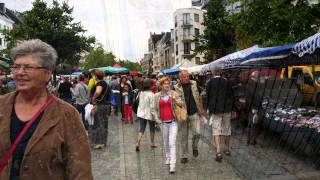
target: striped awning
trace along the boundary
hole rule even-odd
[[[299,55],[297,56],[301,57],[308,53],[308,54],[312,54],[317,50],[315,49],[320,48],[320,32],[308,38],[303,40],[295,45],[292,50],[293,53]]]

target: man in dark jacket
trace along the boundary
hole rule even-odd
[[[215,144],[216,150],[216,161],[221,162],[222,156],[220,146],[220,136],[224,136],[224,142],[225,144],[224,149],[224,153],[229,156],[230,154],[229,143],[230,145],[231,125],[231,114],[233,107],[233,92],[231,83],[225,78],[221,76],[221,71],[218,67],[213,70],[213,78],[208,82],[206,92],[207,96],[206,107],[209,113],[210,117],[210,124],[212,124],[213,134],[214,138],[213,140]]]
[[[263,98],[263,94],[264,86],[259,81],[260,77],[260,73],[259,71],[255,71],[251,73],[250,78],[250,79],[247,84],[245,89],[246,99],[246,106],[247,106],[249,110],[248,123],[248,128],[247,143],[249,145],[254,145],[256,144],[257,130],[257,126],[260,121],[261,117],[259,116],[259,112]]]

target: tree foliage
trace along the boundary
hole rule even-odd
[[[242,0],[242,9],[240,13],[234,14],[232,16],[233,23],[236,28],[236,34],[237,46],[240,48],[245,48],[255,44],[266,46],[284,45],[285,44],[297,42],[315,33],[320,26],[320,3],[312,5],[306,0],[285,0],[281,1],[277,0],[256,0],[254,1]]]
[[[122,60],[118,61],[119,65],[122,65],[120,66],[127,68],[132,71],[141,71],[142,69],[139,63],[130,61],[128,60]]]
[[[91,50],[87,56],[86,54],[85,61],[83,68],[84,70],[88,70],[93,68],[102,67],[112,66],[116,63],[115,58],[115,57],[112,53],[106,52],[105,51],[101,45],[99,45],[99,46]]]
[[[21,18],[22,24],[15,27],[12,30],[4,32],[6,38],[9,42],[7,50],[11,49],[19,40],[29,39],[33,39],[37,38],[48,43],[54,47],[57,51],[59,58],[57,62],[57,65],[64,63],[76,66],[79,62],[81,50],[90,50],[92,45],[95,41],[95,38],[83,36],[85,31],[80,22],[74,22],[74,19],[71,14],[72,14],[73,8],[70,8],[66,2],[62,2],[60,5],[57,0],[53,0],[52,6],[48,6],[47,3],[42,0],[36,0],[33,2],[33,6],[31,10],[20,13],[19,17]]]
[[[234,29],[232,25],[225,9],[224,0],[210,0],[207,6],[207,11],[204,16],[204,24],[206,28],[203,35],[195,38],[195,41],[199,41],[199,44],[195,50],[198,52],[205,53],[209,61],[215,58],[221,57],[235,50],[234,33]]]

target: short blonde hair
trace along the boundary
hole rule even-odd
[[[162,86],[163,85],[165,81],[169,81],[170,84],[170,80],[169,77],[165,76],[166,77],[162,77],[159,81],[160,86]]]

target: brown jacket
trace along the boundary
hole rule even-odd
[[[197,108],[198,112],[202,109],[199,108],[201,107],[200,104],[200,96],[197,86],[197,82],[192,80],[190,80],[192,94],[196,103]],[[179,97],[180,98],[181,98],[183,102],[187,102],[186,101],[184,95],[184,93],[183,88],[181,83],[179,83],[174,86],[175,90],[177,93]],[[187,103],[184,103],[184,108],[187,109],[186,104]]]
[[[93,179],[91,167],[91,157],[88,139],[83,126],[78,112],[70,105],[60,100],[58,100],[49,106],[45,111],[37,127],[26,148],[24,156],[21,165],[20,176],[20,180],[89,180]],[[11,115],[14,101],[15,93],[11,93],[0,97],[0,138],[0,158],[3,158],[5,154],[11,145],[10,138],[10,127]],[[4,168],[0,175],[0,180],[9,180],[10,174],[11,160],[8,166]]]

